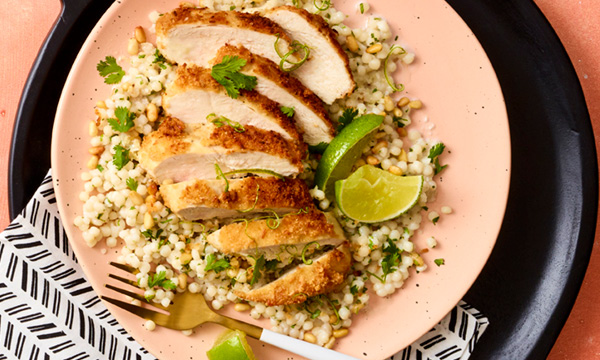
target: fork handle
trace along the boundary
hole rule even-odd
[[[286,350],[305,357],[312,360],[358,360],[358,359],[314,344],[284,335],[265,329],[263,329],[260,338],[260,340],[264,342]]]

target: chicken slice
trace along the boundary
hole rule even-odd
[[[257,77],[257,84],[254,90],[283,106],[293,108],[294,112],[293,117],[297,125],[303,133],[303,138],[306,143],[315,146],[321,143],[328,143],[334,138],[334,128],[321,100],[298,80],[280,69],[278,65],[263,57],[252,53],[242,46],[226,45],[220,49],[212,63],[216,64],[222,61],[224,56],[236,56],[247,61],[245,66],[240,71],[246,74]]]
[[[272,21],[258,14],[245,13],[234,11],[220,11],[214,12],[206,8],[178,8],[160,17],[156,23],[157,45],[162,54],[169,60],[178,64],[194,64],[207,67],[209,62],[215,55],[218,49],[226,44],[243,45],[252,52],[265,57],[275,62],[279,62],[280,58],[274,48],[275,41],[280,38],[278,44],[285,48],[292,42],[283,29]]]
[[[279,179],[272,177],[249,177],[241,179],[229,179],[228,191],[225,191],[226,185],[223,180],[191,180],[176,184],[164,184],[159,188],[166,206],[185,220],[194,220],[231,217],[263,212],[267,209],[272,210],[279,214],[283,214],[295,211],[300,208],[310,208],[314,206],[308,189],[304,181],[299,179]]]
[[[159,129],[144,137],[138,156],[140,165],[161,184],[168,179],[176,183],[192,179],[216,179],[218,175],[216,163],[223,173],[246,169],[259,169],[268,170],[284,176],[295,176],[303,171],[302,157],[304,153],[296,144],[285,140],[277,133],[258,129],[251,126],[245,126],[243,132],[239,132],[231,126],[225,125],[218,127],[210,123],[204,124],[186,125],[177,119],[168,117],[162,122]]]
[[[307,45],[310,49],[310,59],[292,73],[327,104],[332,104],[336,99],[344,97],[352,93],[356,85],[352,76],[347,55],[336,40],[337,36],[321,16],[309,13],[308,11],[291,6],[281,6],[268,11],[265,16],[280,25],[295,40]]]
[[[233,254],[258,256],[262,253],[267,261],[276,258],[281,261],[285,261],[294,254],[300,256],[305,246],[309,244],[320,247],[331,245],[336,246],[346,240],[343,231],[335,218],[332,214],[318,211],[311,211],[306,213],[289,214],[279,219],[274,218],[249,221],[247,224],[243,222],[227,225],[212,233],[207,237],[207,241],[224,254]]]
[[[217,114],[244,125],[250,125],[254,127],[279,133],[286,139],[300,142],[301,138],[296,129],[293,121],[281,112],[278,104],[255,91],[244,91],[235,99],[228,96],[223,86],[213,79],[210,69],[194,66],[183,65],[178,67],[176,80],[168,85],[163,95],[163,107],[168,114],[186,123],[208,123],[207,117],[211,114]]]
[[[253,301],[263,303],[269,306],[285,305],[305,302],[309,297],[330,292],[334,290],[343,283],[347,274],[350,270],[351,262],[351,256],[348,242],[344,242],[343,244],[313,260],[312,264],[308,265],[304,264],[299,265],[283,275],[276,280],[258,288],[246,292],[238,290],[234,290],[236,296],[248,301]]]

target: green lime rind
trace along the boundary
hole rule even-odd
[[[335,200],[338,207],[343,214],[351,219],[365,223],[378,223],[396,218],[404,214],[416,205],[421,195],[424,181],[423,176],[398,176],[366,164],[360,168],[346,179],[337,181],[335,185]]]
[[[207,356],[209,360],[254,360],[256,359],[250,347],[247,342],[244,332],[237,330],[233,331],[231,330],[227,330],[219,336],[215,342],[214,346],[209,350],[207,352]]]
[[[384,119],[382,115],[367,114],[357,118],[344,128],[330,143],[324,152],[315,172],[315,184],[328,195],[333,195],[334,191],[332,184],[339,180],[344,179],[349,175],[353,165],[361,155],[363,150],[372,139]]]

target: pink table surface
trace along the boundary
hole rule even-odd
[[[0,39],[0,49],[4,49],[0,62],[0,173],[4,174],[0,179],[0,229],[5,227],[9,224],[7,175],[8,171],[8,157],[13,125],[20,96],[31,66],[43,41],[59,13],[60,5],[59,0],[1,0],[0,5],[0,21],[4,32]],[[597,145],[600,139],[600,35],[600,0],[535,0],[558,34],[567,50],[576,70],[584,91],[591,117]],[[587,359],[600,358],[600,308],[597,295],[600,291],[600,243],[600,231],[597,230],[590,263],[582,287],[570,316],[548,358],[552,360],[567,359]]]

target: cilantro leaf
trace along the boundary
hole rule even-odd
[[[115,150],[115,153],[113,157],[113,164],[118,168],[116,169],[120,170],[130,161],[129,156],[129,150],[125,149],[124,147],[120,145],[116,145],[113,149]]]
[[[435,259],[434,262],[437,266],[445,265],[445,260],[442,258],[438,258],[440,259]]]
[[[354,295],[358,294],[359,290],[357,286],[356,285],[352,285],[350,288],[350,291],[352,295]]]
[[[214,254],[209,254],[206,258],[207,263],[205,267],[205,271],[209,271],[213,270],[216,274],[222,271],[231,267],[230,263],[225,259],[220,259],[215,261],[216,257]]]
[[[271,271],[275,270],[279,262],[277,259],[273,259],[265,262],[265,268],[267,271]]]
[[[170,280],[166,280],[166,271],[162,271],[153,275],[149,275],[148,280],[148,286],[149,288],[153,288],[156,286],[162,287],[165,289],[170,290],[174,290],[176,287],[174,283]]]
[[[385,282],[386,276],[390,273],[395,272],[396,268],[400,263],[400,253],[401,251],[389,237],[387,240],[387,246],[382,250],[385,255],[381,263],[383,274],[383,282]]]
[[[125,73],[121,67],[116,63],[116,59],[111,56],[106,56],[105,60],[101,60],[96,67],[100,75],[105,78],[104,82],[108,84],[116,84],[120,82]]]
[[[294,107],[290,107],[282,106],[280,108],[283,113],[288,117],[293,117],[295,113],[295,111]]]
[[[240,58],[236,56],[230,56],[228,55],[223,57],[222,61],[220,63],[213,66],[211,72],[211,76],[220,84],[225,87],[225,89],[230,97],[236,99],[239,95],[239,89],[248,90],[252,90],[256,85],[258,79],[254,76],[250,76],[240,73],[241,68],[246,64],[246,60]]]
[[[117,107],[115,110],[115,115],[117,119],[112,118],[107,120],[113,130],[120,132],[126,132],[130,130],[134,126],[134,122],[135,114],[130,112],[126,107]]]
[[[337,132],[341,131],[344,127],[351,123],[358,115],[358,110],[354,108],[346,108],[338,120],[338,124]]]
[[[154,59],[152,63],[156,63],[162,69],[166,69],[166,65],[165,64],[167,61],[167,59],[160,53],[158,49],[157,48],[154,54]]]
[[[436,217],[435,217],[431,220],[434,225],[437,225],[435,224],[439,221],[440,217],[438,216]]]
[[[104,166],[103,168],[99,163],[96,168],[101,172],[105,171],[104,170]]]
[[[393,116],[392,119],[393,123],[398,127],[401,128],[405,126],[408,119],[401,117]]]
[[[250,285],[254,285],[260,278],[261,276],[261,272],[265,264],[265,262],[264,255],[261,255],[256,261],[254,266],[253,268],[252,277],[249,283]]]
[[[133,191],[137,191],[138,185],[138,181],[131,177],[126,180],[126,184],[129,189]]]
[[[439,157],[443,152],[446,146],[442,143],[436,143],[430,150],[428,157],[430,159],[433,161],[435,167],[434,171],[434,175],[438,174],[448,166],[449,165],[445,165],[441,166],[439,162]]]

